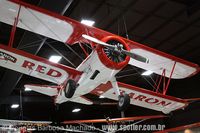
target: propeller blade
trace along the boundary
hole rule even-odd
[[[134,53],[132,53],[123,49],[122,48],[122,53],[127,55],[128,56],[129,56],[134,59],[141,62],[145,63],[149,63],[149,62],[148,58],[142,56]]]
[[[149,61],[147,58],[137,54],[129,52],[129,51],[122,49],[120,51],[116,49],[116,47],[112,45],[108,44],[93,37],[83,34],[82,37],[86,39],[101,45],[109,48],[113,50],[118,51],[122,53],[127,55],[128,56],[129,56],[134,59],[144,63],[148,63]]]
[[[82,37],[90,41],[94,42],[103,46],[108,47],[112,49],[115,49],[115,46],[113,46],[104,42],[97,39],[93,37],[83,34]]]

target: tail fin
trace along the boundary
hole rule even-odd
[[[31,85],[27,84],[29,85],[25,85],[25,88],[30,88],[30,89],[39,93],[40,93],[50,96],[57,96],[60,89],[60,86],[55,86],[43,85],[29,84]]]

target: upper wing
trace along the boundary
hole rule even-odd
[[[155,73],[161,75],[165,69],[165,76],[168,77],[171,75],[171,78],[178,79],[185,78],[193,75],[199,72],[199,66],[190,62],[184,60],[171,55],[165,53],[151,48],[145,46],[135,42],[128,40],[127,41],[130,45],[131,50],[130,51],[136,54],[141,55],[144,57],[148,58],[148,63],[141,62],[136,60],[132,58],[130,59],[129,64],[134,66],[139,67],[146,70],[150,70]],[[173,69],[174,67],[174,71]],[[170,74],[172,73],[172,75]]]
[[[164,95],[151,91],[141,88],[134,86],[133,86],[118,82],[118,85],[121,92],[125,92],[130,95],[131,100],[130,102],[131,104],[146,108],[152,109],[157,111],[161,111],[164,113],[168,113],[175,110],[182,108],[183,108],[188,105],[187,101],[185,100],[170,96]],[[112,86],[110,82],[106,83],[108,84],[103,84],[99,86],[94,90],[90,93],[98,95],[102,95],[107,98],[115,100],[118,100],[118,98],[115,94],[113,90]]]
[[[8,47],[0,44],[0,66],[28,75],[41,79],[52,82],[57,84],[61,84],[65,82],[70,76],[74,78],[75,80],[79,80],[78,79],[82,73],[83,72],[78,71],[75,69],[56,63],[51,62],[43,58],[24,52],[20,50]]]
[[[82,38],[82,34],[87,34],[91,36],[95,37],[101,40],[104,36],[113,36],[113,34],[96,28],[83,25],[76,21],[66,17],[48,11],[32,5],[30,5],[21,1],[15,0],[0,0],[0,21],[9,24],[13,25],[14,19],[17,15],[17,12],[19,8],[19,4],[21,5],[21,9],[19,17],[19,22],[17,26],[24,29],[38,34],[43,35],[48,37],[65,43],[72,44],[78,41],[88,41]],[[129,64],[142,68],[146,70],[150,70],[157,74],[161,75],[163,70],[165,69],[165,77],[169,77],[174,64],[176,61],[176,65],[173,73],[172,78],[184,78],[196,74],[200,70],[198,65],[192,63],[184,60],[162,52],[151,48],[133,41],[123,38],[127,43],[128,43],[131,49],[131,52],[141,55],[149,59],[149,63],[143,63],[133,59],[130,60]]]
[[[17,27],[19,27],[26,30],[42,35],[48,37],[62,42],[66,42],[73,32],[73,26],[65,21],[60,19],[56,19],[55,17],[50,16],[43,13],[30,8],[28,8],[24,5],[25,6],[21,6],[20,14],[19,17],[19,21]],[[1,0],[0,3],[0,21],[5,23],[8,24],[13,25],[15,19],[14,19],[17,15],[19,9],[19,5],[10,1],[5,0]]]

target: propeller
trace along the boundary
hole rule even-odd
[[[131,57],[132,58],[138,61],[145,63],[149,63],[149,62],[148,58],[142,56],[128,51],[124,49],[123,50],[123,45],[117,44],[119,45],[111,45],[102,41],[99,40],[95,38],[88,35],[83,34],[82,37],[88,40],[96,43],[108,48],[108,49],[116,52],[122,54],[124,54]],[[120,60],[118,56],[117,61],[118,61]]]

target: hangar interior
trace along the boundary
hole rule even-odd
[[[196,0],[109,0],[33,0],[22,0],[26,2],[63,15],[79,21],[86,19],[95,21],[94,27],[125,37],[153,48],[184,59],[200,65],[200,1]],[[49,84],[51,83],[25,75],[0,67],[0,118],[5,119],[43,120],[54,120],[59,121],[79,119],[93,119],[109,117],[112,118],[121,117],[121,113],[117,109],[115,105],[100,105],[98,104],[89,106],[76,103],[68,102],[61,105],[57,111],[52,98],[32,91],[25,91],[24,84],[30,83],[43,84]],[[63,57],[59,63],[75,68],[80,64],[85,56],[80,47],[76,45],[72,46],[67,46],[60,42],[17,28],[14,40],[14,47],[32,54],[49,59],[50,55],[57,55],[61,54],[71,62],[67,62]],[[200,102],[192,102],[186,109],[174,111],[168,119],[152,120],[146,123],[163,123],[169,128],[195,123],[200,121]],[[200,96],[200,74],[184,79],[172,79],[167,95],[173,96],[184,99],[197,98]],[[116,75],[118,81],[144,88],[149,90],[153,90],[152,85],[156,79],[156,73],[149,76],[141,76],[144,70],[131,66],[127,66]],[[152,115],[161,114],[163,113],[131,105],[125,112],[125,116],[131,116]],[[8,44],[12,27],[4,23],[0,23],[0,44]],[[91,94],[87,94],[86,97],[97,103],[106,102],[114,102],[105,98],[101,98]],[[14,109],[10,108],[12,104],[19,104],[21,108]],[[71,111],[76,108],[81,108],[80,112],[74,113]]]

